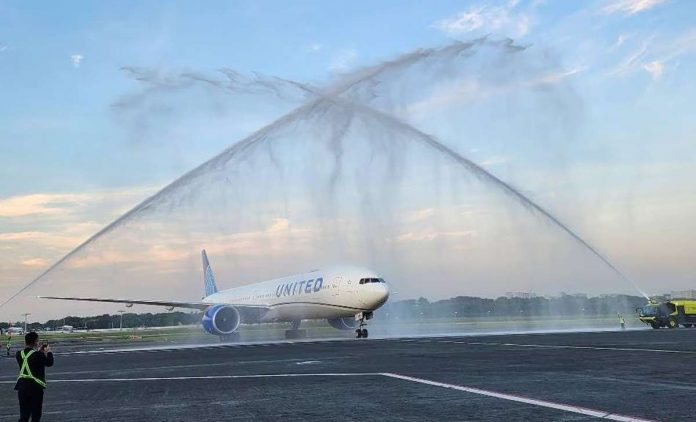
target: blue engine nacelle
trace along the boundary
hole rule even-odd
[[[357,321],[352,317],[342,317],[344,318],[327,319],[328,322],[333,328],[341,330],[351,330],[355,329],[358,325],[358,321]]]
[[[206,309],[202,321],[202,327],[209,333],[215,335],[228,335],[234,332],[239,327],[241,318],[238,310],[234,307],[227,305],[215,305]]]

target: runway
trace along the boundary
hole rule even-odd
[[[489,420],[543,420],[566,421],[605,420],[632,421],[647,420],[680,421],[694,420],[693,396],[696,391],[696,329],[619,331],[613,332],[555,333],[482,336],[457,336],[357,340],[331,340],[178,347],[104,351],[74,350],[56,355],[56,365],[50,369],[44,409],[46,421],[97,420],[105,421],[268,420]],[[13,386],[17,370],[15,361],[2,358],[0,420],[17,420],[17,406]]]

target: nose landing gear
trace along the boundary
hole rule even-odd
[[[367,326],[366,320],[372,319],[372,312],[368,312],[364,313],[361,312],[354,317],[359,321],[359,327],[355,330],[356,334],[356,338],[368,338],[368,331],[365,327]]]
[[[358,328],[357,330],[356,328],[356,338],[368,338],[368,330],[363,328],[363,329]]]
[[[291,330],[285,330],[285,339],[302,339],[307,337],[307,332],[303,329],[299,329],[301,323],[300,319],[292,322]]]

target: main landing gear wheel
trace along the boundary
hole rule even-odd
[[[300,319],[292,322],[291,329],[285,331],[285,339],[302,339],[307,337],[307,331],[303,329],[299,329],[301,323]]]
[[[302,339],[307,338],[307,331],[303,329],[293,329],[289,330],[285,330],[285,338],[289,340],[298,339]]]
[[[240,334],[237,332],[232,332],[234,333],[219,336],[219,340],[221,343],[225,343],[238,342],[240,339]]]

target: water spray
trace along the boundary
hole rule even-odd
[[[360,70],[324,90],[317,89],[309,85],[278,78],[268,78],[242,79],[238,73],[228,70],[224,72],[228,79],[226,84],[190,73],[180,75],[187,83],[168,82],[168,84],[156,83],[155,76],[141,71],[136,75],[139,80],[152,82],[155,88],[171,89],[196,83],[203,83],[214,88],[235,92],[240,89],[253,92],[255,88],[267,90],[279,96],[287,94],[286,90],[278,88],[277,84],[282,84],[284,88],[290,87],[311,98],[308,102],[255,132],[224,150],[219,154],[177,179],[87,239],[6,300],[0,303],[0,307],[4,306],[99,238],[111,232],[142,213],[167,203],[171,200],[170,195],[211,171],[223,168],[231,159],[249,150],[272,134],[302,119],[321,106],[340,107],[345,113],[345,118],[334,130],[331,137],[335,158],[335,170],[330,182],[334,185],[340,176],[341,155],[340,140],[350,127],[353,115],[360,115],[400,132],[411,135],[422,144],[442,154],[472,174],[479,180],[497,189],[564,232],[599,259],[616,274],[648,299],[647,295],[594,247],[572,230],[546,209],[523,194],[517,189],[466,157],[424,132],[392,115],[346,97],[348,93],[371,96],[375,93],[371,90],[375,77],[389,71],[402,69],[432,57],[458,57],[465,54],[478,45],[497,45],[512,53],[523,51],[525,47],[516,46],[510,41],[494,43],[483,39],[466,43],[456,42],[439,49],[420,49],[387,62]]]

